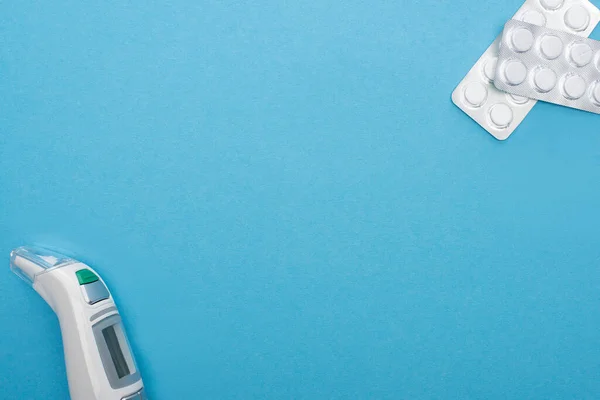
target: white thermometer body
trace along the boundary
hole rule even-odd
[[[26,281],[32,283],[33,287],[55,312],[59,320],[62,337],[70,395],[72,400],[147,400],[141,377],[128,343],[118,310],[110,293],[100,276],[90,267],[82,263],[44,249],[22,247],[11,252],[11,269]]]

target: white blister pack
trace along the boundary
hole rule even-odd
[[[499,36],[486,51],[452,93],[452,100],[457,106],[497,139],[504,140],[509,137],[535,105],[536,101],[527,97],[506,93],[496,88],[493,82],[495,78],[499,54],[499,45],[503,37]],[[567,32],[587,38],[600,21],[600,10],[587,0],[527,0],[512,19]]]
[[[600,114],[600,41],[580,37],[566,32],[554,30],[518,21],[509,21],[505,26],[501,44],[497,71],[494,83],[497,88],[510,93]]]

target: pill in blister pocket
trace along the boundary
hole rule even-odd
[[[513,113],[511,108],[507,104],[503,103],[493,105],[490,110],[489,115],[491,121],[496,127],[501,129],[509,126],[513,119]]]
[[[570,45],[569,52],[569,57],[573,64],[578,67],[582,67],[588,65],[592,60],[594,52],[592,48],[588,44],[581,42],[575,42]]]
[[[512,87],[518,87],[530,81],[539,91],[548,90],[552,91],[562,86],[561,76],[556,76],[554,83],[550,72],[537,69],[538,65],[533,66],[517,63],[508,65],[498,62],[500,37],[494,41],[452,93],[452,100],[457,106],[497,139],[502,140],[508,138],[537,102],[523,95],[498,90],[494,85],[494,80],[498,74],[503,74],[511,83]],[[527,0],[515,15],[515,19],[538,25],[567,31],[583,37],[588,36],[600,20],[600,10],[587,0]],[[538,41],[531,30],[524,26],[524,30],[513,32],[510,38],[510,47],[523,55],[539,48],[545,59],[562,59],[565,48],[560,38],[550,35]],[[585,52],[579,54],[575,48],[574,57],[579,62],[585,61]],[[553,84],[555,88],[549,89]]]
[[[543,56],[547,59],[552,60],[558,58],[562,54],[563,50],[563,45],[562,41],[559,37],[550,34],[545,36],[541,38],[540,43],[540,50]]]
[[[576,74],[570,74],[565,76],[563,83],[563,91],[565,97],[571,100],[576,100],[581,98],[585,93],[587,85],[584,78]]]
[[[519,28],[521,29],[516,29],[511,32],[511,42],[514,49],[518,52],[526,52],[530,50],[534,42],[534,38],[532,33],[529,29],[523,28]]]
[[[519,60],[513,59],[514,60],[509,60],[502,64],[502,69],[504,80],[509,84],[514,86],[523,83],[527,76],[527,68],[524,63]]]
[[[464,94],[465,99],[468,104],[475,108],[479,107],[485,103],[487,96],[487,88],[482,84],[478,82],[474,82],[466,86]]]
[[[590,18],[589,14],[585,8],[579,5],[574,6],[567,11],[565,15],[565,21],[566,25],[575,31],[579,32],[585,30],[589,25]]]
[[[552,69],[544,67],[538,67],[534,73],[533,81],[536,87],[540,92],[547,92],[551,90],[556,86],[557,80],[557,75]]]
[[[562,31],[553,30],[520,21],[512,20],[506,24],[503,34],[494,85],[500,90],[516,95],[567,106],[600,114],[600,42]],[[575,11],[570,17],[568,11],[565,16],[572,24],[590,22]],[[529,46],[529,34],[533,45]]]

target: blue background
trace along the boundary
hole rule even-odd
[[[23,0],[0,5],[0,251],[6,259],[0,272],[0,399],[68,399],[68,391],[58,322],[47,304],[7,269],[10,249],[27,243],[63,249],[100,270],[118,300],[151,399],[556,399],[600,397],[600,185],[599,116],[540,103],[507,142],[497,142],[451,103],[450,93],[499,32],[523,0],[487,1],[237,1],[97,2]]]

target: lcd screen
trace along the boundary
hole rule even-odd
[[[127,343],[120,339],[120,326],[112,325],[102,330],[102,333],[119,379],[131,374],[131,370],[127,358],[124,352],[123,346],[127,346]],[[128,350],[126,350],[128,354]]]

